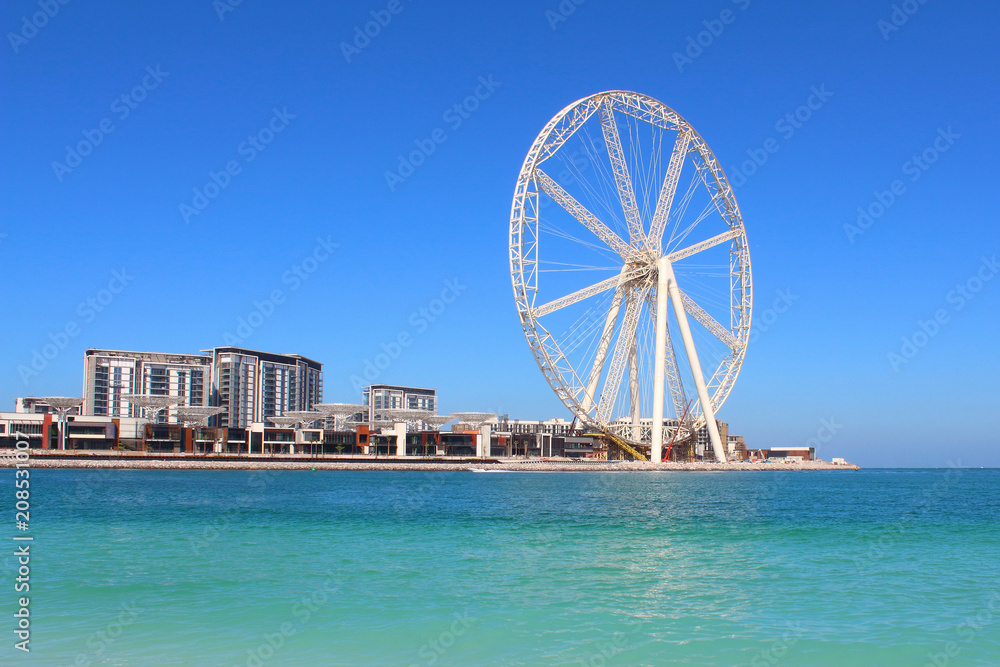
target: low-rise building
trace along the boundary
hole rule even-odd
[[[119,448],[137,449],[142,443],[145,420],[136,418],[115,418],[111,417],[69,414],[66,419],[66,435],[65,446],[67,450],[109,450]],[[30,447],[44,449],[58,449],[60,445],[60,421],[51,413],[18,413],[0,412],[0,448],[13,448],[19,437],[26,436]]]
[[[529,435],[544,434],[552,436],[568,436],[574,424],[561,418],[555,418],[547,420],[530,420],[510,419],[508,414],[499,417],[495,426],[497,432],[521,435]]]
[[[729,435],[727,443],[727,452],[731,459],[742,461],[747,460],[747,449],[744,437],[737,435]]]
[[[773,460],[786,460],[811,461],[816,460],[816,453],[814,447],[797,446],[784,447],[780,446],[773,446],[768,450],[767,458]]]

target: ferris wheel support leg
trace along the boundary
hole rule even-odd
[[[584,398],[583,410],[588,415],[595,404],[595,395],[609,347],[622,300],[622,290],[620,286],[615,292],[611,306],[607,315],[606,320],[587,387],[587,392]]]
[[[667,334],[666,330],[667,315],[668,274],[664,267],[670,267],[669,261],[664,257],[659,260],[658,265],[659,270],[658,275],[656,302],[656,308],[653,401],[652,428],[651,433],[651,461],[659,464],[662,460],[663,420]]]
[[[702,409],[716,460],[723,463],[727,462],[726,450],[722,443],[714,412],[690,329],[681,294],[677,285],[671,262],[664,256],[658,262],[659,273],[658,280],[661,285],[666,279],[667,287],[679,327]],[[658,308],[658,325],[660,313]],[[661,332],[657,328],[657,336]],[[658,301],[660,296],[658,292]]]
[[[634,442],[638,442],[641,440],[640,411],[638,355],[637,354],[637,342],[633,340],[629,358],[629,369],[630,401],[632,413],[632,420],[631,437]]]

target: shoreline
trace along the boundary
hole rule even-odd
[[[419,459],[355,457],[308,458],[291,455],[248,455],[236,456],[102,452],[32,452],[28,467],[38,469],[159,469],[182,470],[260,470],[423,471],[460,471],[486,473],[519,472],[648,472],[652,471],[757,472],[792,472],[861,470],[855,464],[837,465],[823,461],[813,461],[790,463],[659,463],[628,461],[489,459]],[[16,465],[12,457],[6,454],[0,460],[0,467],[12,468]]]

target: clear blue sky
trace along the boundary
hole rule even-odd
[[[753,0],[694,3],[585,1],[564,17],[556,0],[509,3],[401,2],[382,31],[348,59],[341,46],[389,2],[244,2],[223,13],[209,0],[156,3],[69,2],[35,31],[23,23],[40,10],[37,1],[13,0],[0,9],[2,82],[0,188],[0,271],[4,314],[0,408],[10,410],[17,395],[80,394],[83,349],[91,347],[190,352],[220,344],[276,289],[284,300],[244,338],[246,347],[302,354],[324,362],[327,401],[359,400],[350,379],[402,332],[413,339],[377,380],[440,388],[442,410],[494,410],[525,418],[568,416],[534,365],[515,314],[508,271],[507,238],[511,192],[525,153],[543,124],[567,103],[605,89],[635,89],[670,104],[701,132],[735,182],[740,163],[772,137],[780,147],[737,191],[752,249],[757,320],[784,290],[798,298],[761,328],[722,416],[754,446],[801,444],[818,433],[823,419],[834,419],[837,433],[819,452],[869,465],[1000,465],[999,279],[984,282],[971,300],[948,295],[1000,251],[997,211],[1000,8],[993,3],[928,2],[892,32],[892,2],[811,3]],[[384,173],[440,127],[447,137],[415,172],[390,191]],[[851,243],[844,228],[898,179],[906,190]],[[897,372],[887,358],[940,309],[947,320]],[[197,216],[180,211],[231,160],[239,171]],[[462,124],[443,114],[474,91],[481,76],[500,84]],[[17,371],[69,324],[77,334],[34,376]],[[793,132],[777,123],[807,101],[814,85],[834,94]],[[436,319],[422,326],[419,309],[431,305],[451,279],[464,288]],[[103,123],[114,128],[69,172],[66,153]],[[340,246],[303,281],[293,271],[327,238]],[[952,137],[927,171],[905,164],[951,128]],[[272,122],[280,130],[261,151],[244,142]],[[701,36],[703,52],[678,65],[678,57],[707,27],[722,34]],[[128,284],[117,294],[101,293],[123,268]],[[112,296],[100,312],[78,304]]]

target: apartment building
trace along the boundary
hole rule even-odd
[[[432,413],[436,413],[438,406],[436,389],[421,388],[382,384],[377,384],[366,387],[362,390],[364,404],[369,406],[369,420],[373,420],[377,411],[392,409],[403,409],[426,410]]]
[[[176,407],[185,406],[222,406],[227,410],[214,419],[217,426],[239,428],[296,410],[308,410],[322,401],[322,364],[300,355],[271,353],[235,347],[217,347],[198,354],[178,354],[100,349],[87,349],[84,356],[83,404],[79,414],[117,418],[137,418],[145,416],[140,406],[131,403],[123,397],[132,393],[177,397],[176,404],[158,413],[157,423],[178,423]],[[46,406],[35,398],[18,407],[26,411],[46,411]]]
[[[203,351],[210,353],[212,372],[212,405],[223,407],[227,410],[214,418],[214,426],[244,428],[253,423],[265,422],[268,417],[281,416],[290,411],[311,410],[314,405],[322,402],[322,364],[297,354],[277,354],[235,347],[219,347]]]
[[[178,397],[177,406],[204,406],[209,405],[212,359],[210,355],[162,353],[98,349],[87,349],[84,356],[83,399],[82,414],[113,417],[142,417],[142,410],[121,397],[130,394],[145,394]],[[175,421],[175,407],[159,413],[159,421]]]

